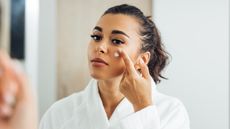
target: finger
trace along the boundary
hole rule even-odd
[[[127,73],[128,72],[124,71],[123,74],[121,81],[122,83],[124,81]]]
[[[0,77],[0,101],[5,103],[9,105],[12,105],[14,102],[14,98],[16,97],[18,88],[18,83],[17,85],[16,81],[12,75],[12,73],[13,69],[11,68],[7,68],[7,69],[4,74],[3,73]],[[8,63],[9,62],[13,62],[6,56],[1,54],[1,59],[4,59],[0,61],[1,63],[2,64],[7,65]],[[10,66],[5,66],[8,67]],[[8,61],[6,61],[7,59]]]
[[[142,58],[140,60],[140,64],[141,72],[142,76],[146,79],[149,79],[150,76],[148,67],[144,62]]]
[[[4,104],[0,104],[0,119],[5,119],[11,117],[13,113],[13,110],[11,106]]]
[[[130,73],[136,73],[136,71],[134,65],[132,61],[125,51],[121,50],[119,50],[119,52],[126,66],[127,72]]]
[[[3,76],[5,77],[0,78],[0,103],[1,103],[12,106],[13,107],[15,103],[15,99],[17,95],[17,90],[18,86],[14,80],[8,76]]]
[[[18,85],[17,97],[17,101],[21,101],[22,100],[32,98],[28,96],[31,96],[32,92],[31,94],[32,91],[30,86],[29,88],[29,82],[25,74],[22,70],[23,69],[19,68],[18,64],[15,64],[13,68],[13,72],[12,73],[13,77]]]
[[[10,58],[7,54],[7,53],[1,50],[0,51],[0,73],[2,74],[6,72],[9,72],[10,67],[12,66],[12,61],[11,63]]]
[[[0,62],[2,67],[6,68],[7,67],[8,67],[6,71],[2,76],[2,78],[0,75],[0,97],[5,99],[3,99],[5,103],[9,103],[15,105],[15,101],[19,102],[22,100],[26,100],[23,98],[30,98],[28,97],[29,95],[27,94],[31,94],[28,87],[27,80],[24,74],[17,65],[15,61],[14,62],[10,60],[10,58],[6,57],[8,56],[1,53],[1,57],[0,58],[4,60],[1,60]],[[5,96],[5,94],[12,94],[13,96],[14,97]],[[10,67],[7,65],[11,65]]]

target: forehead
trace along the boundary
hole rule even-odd
[[[103,16],[102,16],[97,23],[97,26],[101,27],[105,33],[108,32],[108,33],[112,31],[113,30],[118,30],[122,31],[131,36],[132,35],[138,35],[139,29],[139,24],[137,20],[137,19],[132,16],[130,16],[122,14],[107,14]]]

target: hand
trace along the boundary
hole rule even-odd
[[[123,77],[120,84],[120,90],[123,95],[131,102],[134,108],[135,112],[136,112],[148,106],[153,104],[152,100],[151,85],[151,77],[147,66],[141,58],[139,61],[139,65],[141,70],[141,74],[140,76],[137,70],[136,70],[134,65],[132,61],[129,57],[124,51],[120,50],[120,54],[126,66],[126,69],[123,75]]]
[[[8,55],[0,51],[0,129],[36,129],[37,127],[37,114],[35,97],[34,97],[30,86],[26,77],[21,71],[16,68],[12,61],[8,56]]]

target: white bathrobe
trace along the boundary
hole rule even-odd
[[[52,105],[50,109],[46,112],[41,121],[39,129],[189,129],[189,118],[186,110],[184,106],[181,101],[176,98],[165,95],[157,91],[156,86],[152,80],[152,92],[154,104],[145,108],[135,113],[131,103],[125,98],[119,103],[109,120],[104,109],[98,90],[97,81],[92,79],[89,83],[85,90],[81,91],[63,99],[58,101]]]

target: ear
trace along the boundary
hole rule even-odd
[[[148,50],[147,52],[143,53],[142,53],[140,58],[142,58],[142,59],[146,65],[149,63],[151,54]]]
[[[145,64],[147,65],[149,63],[151,54],[148,50],[147,52],[141,53],[138,58],[135,65],[135,67],[138,71],[140,68],[140,60],[142,59]]]

